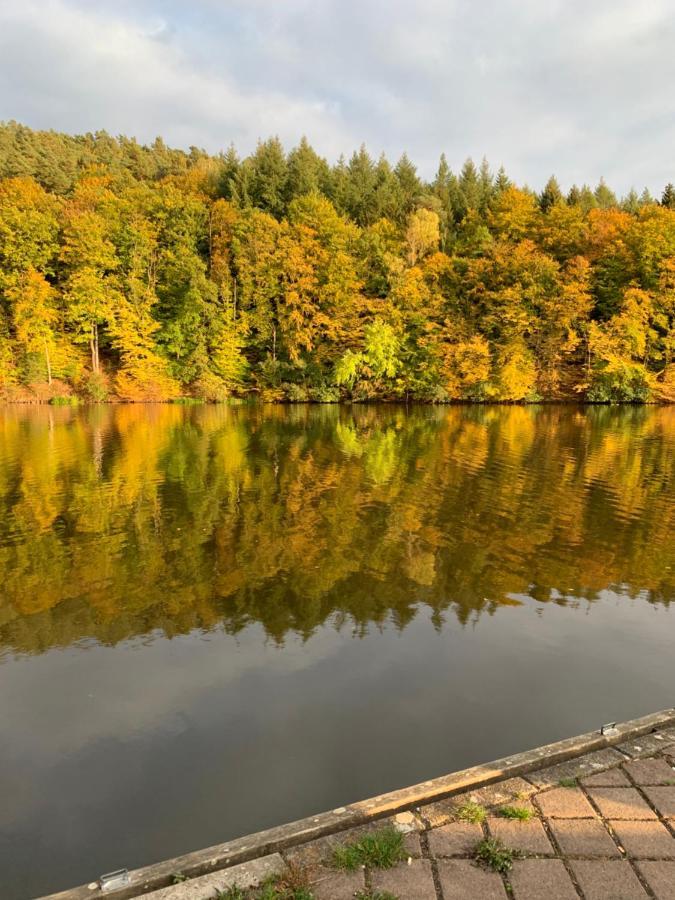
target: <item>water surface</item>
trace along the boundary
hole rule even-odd
[[[119,866],[138,866],[588,729],[672,705],[675,668],[674,500],[675,408],[635,407],[184,407],[162,405],[81,409],[3,408],[0,413],[0,870],[5,900],[21,900],[88,880]]]

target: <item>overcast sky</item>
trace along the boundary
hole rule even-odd
[[[502,163],[516,181],[538,188],[555,172],[565,189],[573,182],[597,182],[601,175],[619,192],[646,185],[659,194],[666,181],[675,181],[675,2],[667,0],[319,0],[0,0],[0,119],[15,119],[34,127],[76,132],[104,129],[150,141],[160,133],[173,146],[197,145],[216,152],[233,142],[242,154],[251,151],[258,138],[276,134],[291,148],[304,133],[317,150],[332,160],[364,143],[375,156],[384,151],[394,161],[405,149],[425,176],[432,175],[442,150],[455,170],[469,154],[478,161],[484,154],[495,169]]]

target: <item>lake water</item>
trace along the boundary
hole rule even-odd
[[[479,407],[187,407],[158,405],[72,409],[11,407],[0,410],[0,868],[3,900],[20,900],[80,883],[120,866],[135,867],[563,737],[673,705],[675,677],[675,408]]]

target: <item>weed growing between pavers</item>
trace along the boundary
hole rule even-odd
[[[184,882],[188,880],[188,876],[181,872],[173,873],[172,880],[172,884],[176,885]]]
[[[525,821],[529,820],[533,817],[534,813],[528,808],[509,805],[506,805],[501,807],[498,811],[499,816],[504,818]]]
[[[215,900],[247,900],[247,895],[244,891],[236,885],[223,891],[216,890],[215,896]]]
[[[376,891],[374,892],[366,890],[357,892],[354,896],[355,900],[400,900],[397,896],[388,892],[384,892]]]
[[[559,786],[567,788],[574,788],[578,786],[578,779],[575,777],[571,777],[569,778],[561,778],[559,781]]]
[[[457,808],[455,815],[459,819],[474,824],[481,824],[486,818],[486,810],[483,806],[472,801],[467,801]]]
[[[332,856],[332,864],[335,868],[353,871],[364,866],[375,868],[390,868],[408,857],[403,845],[403,834],[392,828],[387,828],[365,835],[361,840],[335,847]]]
[[[288,871],[283,875],[272,876],[259,887],[246,891],[237,886],[233,886],[225,891],[217,891],[214,900],[313,900],[313,894],[309,888],[307,876],[304,870],[290,866]]]
[[[514,859],[519,858],[520,853],[504,846],[500,840],[496,838],[487,838],[478,843],[474,849],[474,856],[477,861],[486,867],[491,869],[496,872],[504,874],[511,870]]]

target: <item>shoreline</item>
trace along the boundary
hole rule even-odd
[[[384,824],[393,817],[401,822],[412,816],[411,811],[471,791],[478,791],[500,782],[522,777],[568,763],[577,763],[578,775],[614,768],[634,755],[622,749],[627,742],[649,735],[654,736],[644,744],[674,741],[675,708],[668,708],[627,722],[602,726],[597,730],[518,753],[302,819],[130,871],[122,885],[103,890],[99,881],[43,896],[40,900],[97,900],[104,897],[125,900],[170,887],[188,889],[192,880],[212,877],[219,872],[248,864],[253,870],[257,862],[264,866],[280,853],[329,837],[377,822]],[[530,781],[547,783],[547,776],[543,773]],[[671,729],[667,739],[658,733],[664,729]],[[176,886],[175,877],[178,873],[185,882]],[[111,867],[120,861],[111,861]]]
[[[348,399],[331,401],[266,399],[255,395],[232,397],[221,400],[208,400],[186,397],[163,400],[143,400],[133,401],[115,398],[97,401],[77,397],[67,398],[64,402],[38,399],[9,399],[0,397],[0,406],[68,408],[111,406],[218,406],[241,407],[255,406],[288,407],[351,407],[389,406],[431,408],[476,407],[498,407],[502,408],[517,407],[553,406],[605,408],[644,407],[665,408],[675,406],[675,401],[656,400],[636,401],[601,401],[571,398],[524,400],[467,400],[435,401],[376,398],[365,400]]]

